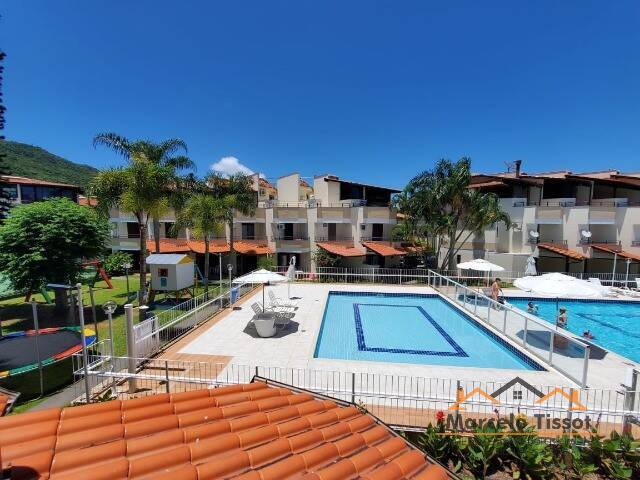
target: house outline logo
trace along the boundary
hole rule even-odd
[[[537,397],[533,404],[542,404],[557,395],[561,395],[571,403],[569,410],[576,411],[583,411],[587,409],[585,405],[580,402],[580,396],[578,391],[572,388],[568,394],[563,388],[557,387],[550,392],[545,394],[531,385],[520,377],[516,377],[490,394],[477,386],[467,393],[465,393],[461,386],[456,393],[456,402],[447,410],[460,411],[466,410],[462,405],[467,400],[475,395],[479,395],[488,400],[495,405],[501,404],[497,397],[515,385],[520,385]]]

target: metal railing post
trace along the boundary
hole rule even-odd
[[[89,404],[91,400],[89,381],[88,358],[85,334],[85,324],[82,294],[82,283],[76,283],[77,293],[77,299],[80,328],[82,348],[84,380],[86,403]]]
[[[166,393],[170,393],[170,384],[169,373],[168,360],[165,360],[165,381]]]
[[[588,367],[590,355],[590,345],[587,344],[585,347],[585,351],[583,367],[582,381],[581,384],[582,388],[586,388],[587,384]]]
[[[528,325],[528,317],[524,316],[525,321],[523,331],[523,346],[526,346],[527,339]]]
[[[355,404],[355,372],[351,372],[351,403],[354,404]]]
[[[550,330],[551,334],[550,336],[549,353],[548,363],[551,365],[552,365],[552,358],[554,345],[555,333],[553,330]]]
[[[136,374],[136,353],[133,323],[133,305],[131,304],[124,305],[126,323],[128,367],[129,374]],[[137,391],[136,379],[131,377],[128,378],[129,388],[129,393],[133,394]]]
[[[504,312],[503,327],[503,333],[506,333],[507,318],[508,310],[505,306]]]

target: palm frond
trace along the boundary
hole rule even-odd
[[[118,154],[126,158],[129,158],[131,154],[131,142],[127,138],[112,132],[107,132],[103,133],[100,133],[94,136],[93,143],[94,149],[98,146],[106,146]]]

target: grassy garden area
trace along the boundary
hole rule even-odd
[[[138,288],[139,275],[133,273],[129,278],[130,297],[127,296],[127,283],[125,277],[114,277],[110,279],[114,289],[109,289],[106,283],[101,280],[94,285],[93,292],[96,309],[96,318],[99,339],[109,338],[108,320],[101,306],[109,300],[115,301],[119,307],[113,315],[114,345],[116,355],[126,355],[126,332],[124,306]],[[24,296],[17,296],[0,301],[0,317],[3,335],[12,332],[34,329],[31,304],[24,302]],[[2,386],[21,392],[21,404],[15,408],[19,411],[35,406],[43,399],[36,398],[39,394],[39,372],[35,370],[24,374],[6,378],[2,382]],[[45,392],[51,393],[63,387],[71,381],[72,364],[70,359],[65,359],[44,369]],[[38,315],[40,328],[64,326],[66,323],[57,316],[54,310],[54,304],[47,304],[43,296],[39,293],[32,296],[38,303]],[[94,323],[89,288],[86,284],[83,288],[83,298],[85,322],[88,328],[94,328]],[[195,295],[203,294],[203,286],[199,283],[195,288]],[[219,287],[216,281],[210,287],[210,292],[215,295]],[[163,294],[158,294],[155,300],[161,302],[165,298]],[[134,313],[134,322],[138,322],[138,315]],[[138,303],[134,298],[132,304],[137,307]],[[53,292],[49,295],[53,299]]]

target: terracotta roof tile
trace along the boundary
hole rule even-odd
[[[187,252],[191,251],[190,247],[185,239],[176,239],[166,238],[160,240],[160,252],[156,252],[155,240],[147,240],[147,249],[149,253],[168,253]]]
[[[96,207],[97,205],[97,200],[94,198],[89,198],[85,196],[79,194],[78,198],[78,202],[80,205],[87,206]]]
[[[360,257],[367,255],[363,251],[353,246],[351,246],[338,242],[318,242],[317,245],[330,253],[340,256],[347,257]]]
[[[0,181],[9,183],[29,185],[55,186],[62,187],[66,187],[79,190],[83,189],[80,186],[71,184],[57,182],[30,178],[10,175],[0,175]]]
[[[123,401],[111,401],[87,406],[52,409],[0,418],[0,458],[4,467],[12,464],[13,478],[64,480],[86,478],[106,480],[137,478],[202,480],[234,477],[249,480],[283,480],[291,477],[327,480],[340,480],[355,477],[374,479],[416,478],[423,480],[456,478],[372,417],[351,406],[307,393],[256,381],[250,384],[172,394],[162,394]]]
[[[631,260],[640,261],[640,255],[630,252],[624,251],[619,248],[612,245],[604,244],[591,244],[591,248],[613,254],[617,254],[620,258],[627,258]]]
[[[400,247],[395,247],[392,242],[361,242],[365,247],[373,251],[382,256],[390,256],[405,255],[409,253],[407,249]]]
[[[242,240],[240,241],[234,241],[234,248],[238,253],[245,254],[257,255],[274,254],[275,250],[269,247],[266,241],[258,241]]]
[[[587,257],[579,252],[570,249],[564,246],[559,245],[550,243],[539,243],[538,247],[567,257],[572,259],[579,260],[583,260]]]

